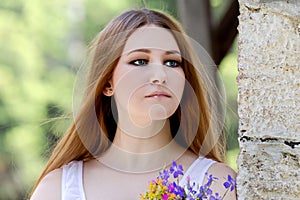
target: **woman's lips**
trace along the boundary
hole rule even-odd
[[[151,94],[144,96],[147,98],[155,98],[164,97],[171,98],[171,95],[167,94],[169,93],[157,91],[156,92],[150,93]]]

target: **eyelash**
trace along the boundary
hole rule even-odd
[[[148,60],[146,59],[136,59],[128,63],[135,66],[143,66],[147,64],[148,64]],[[136,64],[137,61],[142,61],[146,64],[141,64],[143,65],[139,64]]]
[[[128,63],[135,66],[144,66],[148,64],[150,62],[146,59],[138,59],[134,60]],[[167,62],[175,62],[176,64],[176,65],[171,67],[172,66],[167,66],[172,68],[173,68],[181,66],[181,62],[178,62],[180,61],[169,59],[171,60],[168,60],[164,61],[165,66]],[[139,64],[135,63],[138,61],[142,61],[145,63],[143,64]]]

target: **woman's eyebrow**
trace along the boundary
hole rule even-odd
[[[138,52],[150,53],[152,51],[148,49],[135,49],[133,50],[128,52],[127,55],[130,55],[131,53]]]
[[[143,48],[139,49],[135,49],[131,51],[128,52],[127,55],[130,55],[131,53],[138,52],[151,53],[151,50],[150,49],[146,49]],[[167,55],[172,54],[177,54],[181,55],[181,53],[179,51],[175,50],[167,50],[169,51],[165,51],[166,56]]]
[[[175,50],[169,50],[171,51],[166,51],[165,53],[166,55],[173,54],[177,54],[181,55],[181,53],[179,51]]]

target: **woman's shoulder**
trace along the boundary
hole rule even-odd
[[[209,174],[213,174],[215,176],[222,177],[226,175],[225,179],[229,175],[231,175],[231,177],[236,177],[236,173],[235,170],[233,170],[230,166],[225,163],[217,162],[216,162],[209,168],[208,173]]]
[[[213,175],[210,177],[214,177],[213,182],[210,188],[212,190],[213,194],[217,193],[221,196],[225,195],[222,199],[227,200],[225,199],[232,200],[236,199],[236,189],[237,188],[233,187],[233,191],[230,191],[232,185],[231,185],[227,189],[224,185],[225,182],[227,182],[226,186],[228,186],[228,184],[235,184],[237,173],[230,166],[225,163],[219,162],[202,156],[196,157],[192,154],[187,154],[189,155],[185,157],[188,161],[189,165],[185,174],[189,177],[190,181],[203,185],[207,183],[210,175]]]
[[[236,183],[236,179],[237,173],[228,165],[224,163],[218,162],[213,163],[207,172],[208,176],[206,177],[205,178],[204,182],[205,184],[208,180],[210,175],[215,178],[211,186],[212,191],[215,193],[217,192],[220,196],[225,195],[222,199],[231,199],[229,200],[237,199],[236,192],[236,186],[235,188]]]
[[[62,172],[62,168],[59,168],[52,171],[45,175],[38,185],[33,194],[30,200],[37,200],[41,199],[46,200],[60,200],[61,198],[61,186]]]
[[[64,177],[65,175],[65,179],[70,179],[70,178],[74,173],[76,175],[73,177],[77,177],[76,174],[79,173],[82,168],[82,161],[72,161],[67,164],[50,172],[44,176],[38,185],[33,194],[30,200],[41,199],[45,200],[49,199],[50,200],[61,199],[62,190],[62,186]]]

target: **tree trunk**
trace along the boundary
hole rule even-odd
[[[202,45],[209,54],[212,55],[211,42],[211,34],[210,1],[208,0],[178,0],[177,3],[178,11],[180,19],[188,35]]]

